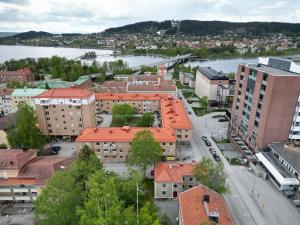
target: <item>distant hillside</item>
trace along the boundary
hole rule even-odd
[[[219,21],[206,21],[186,20],[176,22],[172,21],[157,22],[153,21],[143,22],[132,24],[120,27],[112,28],[105,30],[103,34],[124,33],[144,33],[146,34],[161,31],[163,31],[167,34],[174,34],[197,35],[201,36],[210,35],[220,35],[232,33],[236,34],[255,35],[261,35],[273,33],[289,33],[300,34],[300,24],[272,22],[256,22],[238,23]]]
[[[47,33],[49,32],[39,31],[40,32],[32,31],[27,31],[29,32],[25,32],[17,34],[13,36],[14,38],[25,39],[31,39],[43,37],[50,37],[54,35],[55,34]]]
[[[12,36],[18,34],[17,32],[0,32],[0,37],[7,37]]]

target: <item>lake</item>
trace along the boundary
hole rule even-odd
[[[45,47],[23,46],[14,46],[0,45],[0,63],[4,62],[11,59],[20,59],[28,57],[36,58],[41,57],[50,57],[56,55],[65,57],[69,59],[73,59],[78,57],[84,55],[85,52],[91,51],[95,51],[98,56],[96,60],[100,63],[106,61],[113,61],[118,59],[122,59],[128,63],[130,67],[133,67],[147,64],[159,61],[164,58],[152,56],[118,56],[116,57],[112,56],[113,50],[89,49],[70,48],[56,47]],[[231,72],[235,72],[239,63],[253,63],[257,62],[257,58],[251,58],[247,59],[241,58],[237,58],[235,59],[213,60],[201,62],[198,61],[186,63],[188,64],[186,65],[207,67],[208,66],[212,67],[218,71],[222,71],[226,73]],[[91,63],[91,60],[83,60],[87,63]]]

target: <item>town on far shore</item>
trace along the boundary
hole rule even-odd
[[[280,225],[284,224],[298,225],[300,220],[300,71],[299,58],[293,54],[299,50],[299,39],[291,33],[262,35],[256,37],[230,34],[218,35],[207,34],[203,36],[179,34],[170,35],[168,30],[153,32],[153,34],[130,32],[121,27],[121,34],[109,29],[102,33],[79,35],[58,35],[39,32],[40,38],[35,38],[36,32],[28,32],[0,38],[0,44],[23,45],[77,47],[78,42],[87,47],[95,47],[73,57],[55,56],[12,59],[0,63],[0,225],[53,225],[218,225]],[[167,21],[165,26],[178,29],[185,22]],[[219,64],[227,62],[234,71],[219,69]],[[110,53],[98,54],[102,46],[111,47]],[[254,57],[227,59],[223,58],[242,56]],[[214,57],[224,59],[213,61]],[[101,57],[109,59],[99,61]],[[139,63],[132,63],[135,58]],[[34,47],[20,46],[29,49]]]

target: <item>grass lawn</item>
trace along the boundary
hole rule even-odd
[[[120,121],[116,120],[113,119],[111,125],[111,127],[116,127],[129,126],[133,126],[133,127],[137,126],[138,120],[139,122],[140,117],[134,116],[136,117],[134,117],[130,120],[128,124],[124,125],[125,124],[120,123]]]
[[[229,159],[230,158],[227,159],[230,164],[233,165],[241,165],[241,163],[239,159],[237,158],[233,158]]]

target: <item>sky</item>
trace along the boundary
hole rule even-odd
[[[191,19],[198,20],[216,20],[237,22],[260,21],[270,21],[300,23],[300,0],[0,0],[0,32],[22,32],[31,30],[52,32],[53,33],[64,33],[77,32],[84,33],[99,32],[111,27],[115,27],[142,21],[154,21]]]

